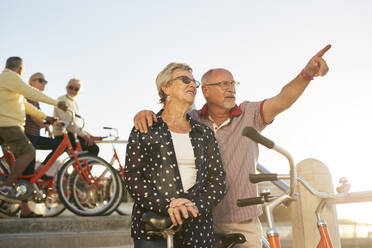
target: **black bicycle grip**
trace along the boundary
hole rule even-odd
[[[279,179],[277,178],[278,174],[274,173],[264,173],[262,174],[249,174],[249,179],[251,183],[257,183],[267,181],[276,181]]]
[[[275,143],[269,139],[260,134],[256,129],[250,126],[248,126],[244,128],[242,132],[242,135],[248,137],[254,141],[265,146],[270,149],[271,149],[274,147]]]
[[[237,202],[237,206],[240,207],[255,205],[262,204],[265,202],[265,198],[262,196],[258,197],[255,197],[243,199],[238,199]]]
[[[75,114],[75,117],[82,119],[82,118],[79,114]]]

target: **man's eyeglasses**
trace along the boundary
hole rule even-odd
[[[239,82],[235,81],[224,81],[220,82],[207,84],[206,85],[210,86],[217,85],[221,87],[221,88],[225,90],[229,88],[231,85],[234,89],[237,85],[241,84]]]
[[[69,90],[75,90],[73,91],[77,92],[81,89],[79,87],[69,86],[68,87]]]
[[[178,77],[177,77],[168,81],[167,83],[168,83],[175,80],[180,80],[185,84],[191,84],[189,83],[194,82],[196,86],[197,89],[200,85],[200,82],[195,80],[196,79],[192,79],[186,76],[180,76]]]
[[[40,78],[36,78],[31,81],[38,81],[39,83],[43,83],[47,84],[49,82],[47,80]]]

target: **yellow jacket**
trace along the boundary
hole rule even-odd
[[[0,75],[0,127],[15,126],[19,126],[23,127],[25,123],[26,113],[33,116],[43,119],[45,119],[47,115],[40,111],[31,104],[26,101],[25,97],[34,101],[38,101],[57,106],[57,101],[47,96],[37,89],[26,84],[22,79],[19,74],[9,69],[5,69]]]

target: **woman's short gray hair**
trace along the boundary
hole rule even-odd
[[[165,83],[169,82],[172,78],[172,72],[177,69],[188,71],[192,73],[192,68],[188,65],[184,63],[177,63],[173,62],[169,64],[158,74],[158,75],[156,79],[156,83],[158,91],[160,98],[159,102],[162,103],[164,103],[167,97],[165,93],[163,92],[162,87]]]

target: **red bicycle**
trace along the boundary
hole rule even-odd
[[[116,148],[114,144],[126,144],[129,142],[125,140],[119,140],[119,136],[117,128],[107,127],[102,128],[109,131],[109,135],[103,138],[113,138],[110,140],[102,140],[97,143],[110,143],[113,150],[113,154],[110,163],[115,169],[119,175],[119,179],[122,184],[122,188],[118,198],[111,209],[104,214],[110,214],[114,211],[121,215],[130,215],[133,203],[132,199],[126,190],[124,184],[124,167],[121,162]]]
[[[32,199],[36,202],[46,201],[48,195],[39,189],[38,183],[42,182],[41,178],[52,166],[57,160],[60,155],[67,151],[71,158],[62,165],[57,175],[57,182],[54,186],[54,179],[45,180],[48,191],[56,196],[56,192],[58,192],[58,198],[63,204],[66,207],[75,214],[84,216],[101,215],[111,208],[119,194],[119,189],[121,186],[114,168],[103,159],[93,155],[87,154],[81,151],[81,147],[78,141],[76,131],[74,134],[77,145],[76,149],[82,152],[73,150],[72,146],[65,127],[71,122],[61,122],[59,123],[63,128],[63,139],[47,163],[32,175],[22,178],[17,181],[17,188],[21,193],[16,199],[9,199],[13,202],[18,203],[23,200],[28,200]],[[3,162],[8,157],[14,157],[9,150],[3,154],[4,160],[0,158]],[[1,172],[0,176],[0,180],[6,180],[7,173]],[[83,120],[81,116],[75,114],[70,111],[72,114],[72,123],[73,118],[77,117]]]

